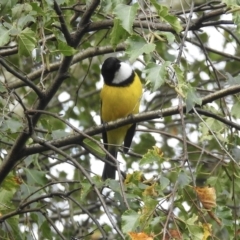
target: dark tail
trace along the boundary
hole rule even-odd
[[[102,175],[102,178],[104,181],[109,178],[114,179],[115,179],[116,173],[115,173],[117,169],[116,168],[116,167],[107,163],[105,163]],[[109,150],[109,154],[110,152],[112,156],[113,155],[116,159],[117,157],[117,152],[118,152],[117,148],[113,148]],[[112,159],[107,154],[106,159],[107,160],[114,163]]]

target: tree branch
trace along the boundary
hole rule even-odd
[[[145,112],[141,113],[115,121],[107,123],[108,124],[98,126],[85,130],[83,134],[91,136],[101,133],[104,130],[110,130],[132,123],[147,121],[158,118],[170,116],[174,115],[179,114],[178,106],[174,107],[168,108],[167,109]],[[219,91],[214,93],[210,94],[202,99],[202,105],[204,105],[220,98],[235,94],[240,92],[240,85],[236,85]],[[60,148],[64,146],[72,144],[79,143],[85,139],[85,135],[78,135],[76,136],[72,136],[59,140],[55,140],[49,141],[49,145],[50,144],[56,147]],[[196,108],[197,112],[202,115],[213,118],[217,120],[222,122],[227,125],[240,131],[240,125],[228,120],[223,117],[214,114],[200,108]],[[22,159],[20,158],[30,155],[48,150],[46,147],[36,144],[29,147],[24,148],[22,152],[18,155],[18,159],[15,160]],[[0,181],[2,181],[1,177],[2,171],[5,169],[0,169]],[[186,114],[186,107],[187,106],[183,105],[183,110]]]
[[[73,46],[72,38],[70,32],[68,30],[65,20],[62,15],[62,12],[59,6],[56,1],[57,0],[54,0],[54,9],[58,16],[61,27],[61,31],[63,34],[69,46]]]
[[[77,47],[80,42],[80,41],[85,33],[86,33],[90,23],[90,19],[95,10],[98,6],[100,4],[100,0],[92,0],[91,4],[89,6],[84,13],[78,25],[78,26],[77,30],[73,36],[74,41],[73,43],[73,47]]]
[[[100,55],[114,52],[123,51],[125,50],[125,44],[118,44],[115,49],[111,46],[95,47],[89,48],[79,53],[74,56],[72,62],[71,61],[71,66],[85,59],[96,56]],[[32,73],[28,74],[26,77],[32,81],[38,79],[41,75],[44,70],[44,75],[45,75],[51,72],[58,70],[61,64],[61,62],[57,62],[49,65],[49,69],[47,69],[41,68]],[[25,86],[25,84],[20,81],[15,81],[17,82],[10,83],[8,84],[8,88],[11,89],[16,89]]]
[[[43,110],[48,104],[58,90],[61,85],[63,82],[68,76],[68,70],[71,65],[71,62],[73,58],[73,56],[68,56],[64,57],[58,70],[58,72],[55,78],[50,86],[47,90],[44,98],[38,100],[33,109],[38,110]],[[20,134],[19,134],[17,138],[15,143],[9,152],[7,156],[3,161],[0,167],[0,172],[2,172],[2,175],[0,177],[0,184],[3,180],[8,174],[14,166],[15,164],[18,160],[18,154],[21,153],[24,146],[29,137],[29,133],[24,132]],[[90,19],[91,15],[96,7],[97,7],[100,1],[98,0],[93,0],[92,3],[86,11],[83,18],[82,23],[83,24]],[[40,116],[40,113],[36,113],[32,118],[32,126],[35,127]],[[84,34],[83,30],[80,35],[78,34],[74,35],[78,37],[75,41],[75,46],[77,46],[80,42]]]
[[[10,67],[2,57],[0,57],[0,63],[6,70],[12,74],[17,78],[23,80],[19,82],[22,82],[20,83],[24,82],[25,84],[26,85],[33,89],[40,99],[44,96],[44,95],[40,89],[32,82],[31,82],[27,76],[24,76],[22,75],[17,71]]]

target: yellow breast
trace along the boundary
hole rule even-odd
[[[134,114],[139,112],[139,106],[142,94],[142,85],[140,80],[137,74],[135,72],[135,77],[133,83],[127,86],[122,87],[120,86],[109,86],[105,84],[104,85],[101,91],[100,95],[102,103],[101,113],[101,117],[104,122],[107,122],[116,120],[120,118],[126,117],[131,114]]]

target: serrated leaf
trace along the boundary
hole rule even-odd
[[[176,39],[174,34],[170,32],[165,32],[158,31],[154,32],[154,35],[158,34],[160,36],[167,40],[168,43],[170,44],[174,43],[175,39]]]
[[[44,221],[42,225],[40,226],[39,230],[41,231],[42,237],[44,237],[46,239],[50,239],[52,238],[52,234],[50,226],[48,221],[46,221],[48,220]]]
[[[35,33],[30,29],[29,28],[25,28],[18,36],[19,52],[20,55],[29,56],[33,55],[32,54],[33,49],[34,49],[37,42],[35,37]]]
[[[149,149],[153,148],[151,147],[156,145],[156,140],[152,135],[148,133],[145,133],[140,135],[140,142],[133,147],[134,152],[138,152],[140,154],[145,154],[148,148]]]
[[[162,155],[159,154],[156,148],[149,150],[148,151],[145,155],[144,155],[139,164],[140,164],[140,166],[147,164],[152,164],[158,162],[160,163],[163,162],[163,158]]]
[[[200,105],[202,104],[202,100],[201,99],[198,95],[195,88],[194,88],[189,85],[188,90],[187,88],[186,99],[186,111],[187,113],[190,112],[195,105]]]
[[[43,9],[38,5],[41,3],[33,2],[29,4],[32,6],[32,10],[36,12],[37,14],[42,15],[44,14]]]
[[[1,0],[1,3],[0,8],[1,6],[0,11],[0,13],[2,16],[12,9],[13,6],[15,6],[18,0]]]
[[[110,37],[111,35],[111,44],[115,50],[115,47],[129,36],[128,32],[124,29],[120,23],[120,20],[116,18],[114,20],[114,25],[111,32]]]
[[[215,119],[211,118],[207,118],[206,121],[207,126],[214,132],[222,132],[223,129],[224,131],[224,124]]]
[[[5,178],[1,186],[4,190],[10,191],[14,191],[18,188],[21,183],[21,181],[19,177],[15,176],[14,175],[13,173],[9,173]],[[1,200],[0,202],[1,204]]]
[[[162,190],[163,190],[167,187],[168,187],[170,182],[169,179],[161,175],[160,180],[160,185]]]
[[[168,74],[167,69],[167,68],[170,64],[170,62],[165,62],[161,65],[160,65],[153,63],[149,63],[143,71],[145,74],[146,72],[146,77],[147,81],[149,81],[152,85],[153,92],[154,91],[156,91],[160,86],[164,84],[167,79]]]
[[[232,211],[229,207],[225,206],[218,206],[216,210],[217,210],[217,215],[221,220],[222,224],[226,226],[232,226],[233,224],[233,218]]]
[[[231,110],[231,114],[235,117],[239,119],[240,117],[240,101],[237,101],[233,106]]]
[[[19,215],[18,215],[11,217],[4,221],[5,226],[7,230],[8,234],[14,236],[14,239],[17,239],[22,240],[23,238],[21,231],[19,231]]]
[[[179,67],[179,65],[175,64],[174,63],[173,68],[175,71],[176,77],[179,84],[186,84],[186,80],[185,80],[186,78],[184,76],[184,71],[180,69],[182,68]]]
[[[90,149],[96,153],[96,154],[102,156],[100,157],[105,157],[106,153],[102,150],[98,144],[90,139],[86,139],[88,138],[84,139],[84,144],[86,144],[89,148]],[[100,142],[100,138],[98,137],[94,137],[95,140]]]
[[[42,171],[36,171],[38,170],[24,168],[29,184],[33,185],[34,184],[41,185],[45,185],[47,181],[46,174],[46,172]]]
[[[169,13],[169,11],[168,7],[164,6],[165,5],[160,4],[155,0],[150,0],[153,5],[157,11],[158,15],[161,19],[163,21],[171,25],[176,32],[176,33],[180,33],[183,29],[177,17]]]
[[[28,14],[26,15],[25,15],[19,18],[18,21],[18,25],[17,23],[18,28],[22,29],[25,25],[26,27],[26,24],[31,22],[34,23],[36,22],[36,17],[35,19],[32,15]]]
[[[75,54],[76,53],[76,49],[73,48],[66,43],[61,41],[58,41],[58,50],[65,56],[71,56]]]
[[[123,233],[127,233],[133,231],[138,227],[139,223],[139,214],[136,212],[132,210],[128,210],[124,212],[122,216],[122,221],[123,221],[122,225],[122,229]]]
[[[3,46],[8,43],[10,39],[9,30],[2,26],[0,26],[0,46]]]
[[[185,171],[181,171],[178,176],[178,184],[180,188],[184,187],[189,184],[191,180],[187,173]]]
[[[134,35],[130,37],[126,40],[127,45],[126,52],[127,53],[129,57],[129,61],[132,62],[136,60],[139,56],[143,54],[143,53],[148,54],[154,51],[155,49],[155,44],[151,43],[147,43],[142,37],[135,35]]]
[[[20,121],[13,119],[9,119],[5,121],[6,125],[7,125],[9,130],[10,130],[11,133],[19,132],[23,127],[22,123]]]
[[[194,214],[193,213],[192,217],[187,218],[187,220],[184,219],[180,219],[185,223],[190,235],[193,238],[191,239],[201,240],[202,240],[202,239],[204,235],[203,227],[198,225],[197,220],[198,220],[198,216]]]
[[[218,181],[218,177],[214,176],[212,176],[207,179],[207,184],[211,186],[217,185],[216,184]]]
[[[187,225],[187,228],[189,232],[191,237],[193,237],[190,239],[198,240],[202,240],[204,236],[204,232],[203,227],[200,226],[196,224],[194,225]]]
[[[0,84],[0,93],[5,93],[6,91],[6,87],[5,86],[1,81]]]
[[[116,18],[117,18],[121,21],[122,25],[123,28],[130,34],[132,34],[133,30],[132,29],[133,24],[137,11],[138,7],[138,3],[136,3],[132,5],[131,6],[122,4],[118,4],[114,10],[115,15],[116,13]]]
[[[53,132],[52,130],[52,135],[53,139],[57,139],[65,137],[69,135],[69,133],[68,133],[63,130],[54,130]]]
[[[14,192],[15,191],[12,191],[6,190],[2,188],[0,191],[0,213],[3,214],[3,213],[10,212],[11,210],[12,204],[12,200],[11,202]]]
[[[226,72],[225,74],[227,77],[227,83],[232,86],[240,84],[240,75],[235,76],[233,77],[230,73]]]
[[[24,12],[24,15],[28,13],[32,10],[32,6],[31,5],[27,3],[22,3],[24,4],[16,4],[12,9],[12,17],[15,19],[19,19]]]
[[[86,197],[92,189],[92,185],[88,182],[82,182],[81,185],[80,193],[80,197],[81,201],[86,201]]]

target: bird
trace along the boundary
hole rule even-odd
[[[109,57],[104,62],[101,69],[101,73],[103,77],[104,83],[100,93],[101,105],[100,116],[101,114],[101,122],[104,124],[110,121],[114,121],[118,119],[133,115],[139,112],[140,101],[142,96],[142,84],[140,78],[128,63],[121,61],[115,57]],[[113,130],[103,131],[102,136],[105,149],[115,158],[117,158],[118,149],[124,141],[123,153],[127,153],[130,147],[136,128],[136,123],[123,126]],[[104,180],[109,179],[115,179],[116,171],[116,167],[106,162],[103,169],[102,178]],[[110,162],[115,163],[111,157],[107,153],[106,160]]]

